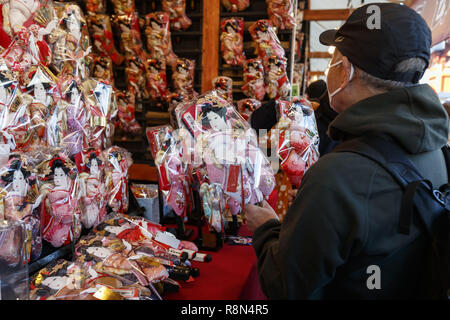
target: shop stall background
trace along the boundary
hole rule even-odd
[[[203,24],[205,19],[204,0],[186,0],[186,13],[193,23],[188,29],[179,31],[171,30],[172,48],[177,57],[195,60],[194,89],[199,93],[203,93],[205,89],[211,86],[210,80],[213,75],[231,76],[233,80],[233,97],[235,102],[245,97],[241,90],[243,76],[242,67],[231,67],[226,65],[221,57],[220,50],[220,41],[215,42],[216,46],[212,48],[211,43],[203,43],[204,33],[208,28]],[[113,144],[124,148],[132,154],[134,163],[129,171],[129,179],[130,183],[158,184],[157,171],[152,158],[145,132],[146,127],[169,124],[168,104],[164,102],[161,107],[151,99],[136,99],[135,117],[143,129],[139,134],[132,135],[123,131],[119,128],[116,129]],[[258,20],[268,18],[266,0],[252,0],[249,7],[245,11],[234,13],[225,11],[220,0],[216,0],[214,5],[220,7],[216,19],[221,19],[226,17],[237,16],[244,18],[245,23],[244,40],[244,48],[247,59],[256,58],[255,45],[248,31],[248,27]],[[29,269],[30,274],[36,272],[50,262],[70,255],[73,249],[73,244],[57,249],[44,244],[43,252],[38,260],[31,262]],[[140,19],[144,18],[146,14],[162,10],[161,1],[155,0],[135,0],[136,11]],[[120,65],[113,65],[114,83],[117,90],[126,91],[128,85],[125,72],[125,62]],[[209,78],[205,78],[202,72],[205,60],[201,53],[208,55],[212,51],[217,51],[220,60],[216,69],[211,72]],[[292,30],[277,30],[277,33],[288,59],[288,70],[291,63],[291,42]],[[168,66],[167,71],[167,82],[169,91],[173,92],[172,71]],[[106,13],[113,19],[114,13],[112,1],[106,0]],[[113,32],[115,47],[121,54],[120,33]],[[78,4],[87,17],[86,4],[83,0],[70,1]],[[143,47],[148,51],[144,28],[140,29]],[[130,214],[137,214],[133,210],[140,206],[136,203],[130,205]],[[220,36],[220,28],[213,31],[217,40]],[[159,209],[161,214],[164,209],[159,196]],[[296,56],[296,61],[300,62],[305,55]],[[89,230],[83,230],[82,236],[87,234]],[[299,1],[299,7],[305,1]],[[268,102],[266,96],[263,102]],[[168,223],[175,222],[169,219]],[[208,5],[212,5],[212,1]]]

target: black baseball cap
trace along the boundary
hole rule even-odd
[[[431,42],[431,32],[425,20],[415,11],[405,5],[390,3],[372,3],[357,8],[339,29],[328,30],[323,32],[319,39],[322,44],[329,46],[334,46],[356,66],[371,75],[382,79],[403,82],[418,83],[429,63]],[[419,72],[395,72],[395,68],[398,63],[404,60],[415,57],[422,58],[426,63],[425,69]],[[376,18],[377,13],[379,18],[379,25]]]

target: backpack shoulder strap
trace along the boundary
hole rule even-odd
[[[406,151],[391,139],[387,136],[375,135],[368,135],[348,140],[338,145],[332,152],[353,152],[370,159],[376,162],[392,175],[399,184],[404,188],[409,184],[417,180],[426,181],[415,166],[407,157]]]
[[[398,231],[403,234],[409,234],[412,217],[414,210],[414,196],[419,188],[424,187],[433,193],[431,182],[423,178],[423,177],[415,166],[407,157],[406,151],[389,137],[378,135],[368,135],[348,140],[338,145],[332,152],[352,152],[368,158],[377,163],[388,172],[401,187],[403,191],[401,202],[400,220],[399,222]],[[422,217],[427,228],[431,227],[431,222],[432,216]]]
[[[447,182],[448,180],[447,186],[449,186],[450,184],[450,147],[449,145],[445,145],[442,149],[442,151],[444,155],[444,157],[446,164],[448,178]]]

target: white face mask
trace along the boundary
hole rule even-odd
[[[331,94],[328,90],[330,104],[331,106],[331,101],[333,96],[334,96],[338,93],[344,89],[345,85],[341,85],[340,87],[333,92]],[[329,70],[329,69],[338,65],[342,63],[342,60],[330,65],[327,69],[327,75]],[[354,72],[354,68],[352,64],[350,64],[351,66],[350,78],[348,82],[350,82],[353,78]]]

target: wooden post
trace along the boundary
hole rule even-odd
[[[202,49],[202,78],[201,85],[202,93],[208,90],[212,89],[212,80],[218,76],[219,62],[219,41],[220,19],[220,0],[204,0],[203,3]]]
[[[298,5],[298,0],[295,0],[294,5],[294,23],[295,21],[292,31],[291,38],[291,42],[290,47],[291,47],[290,68],[289,72],[290,70],[289,80],[291,84],[292,87],[293,83],[293,79],[295,63],[295,54],[296,40],[297,22],[297,15],[298,9],[297,11]],[[292,92],[293,90],[291,86],[289,97],[291,102],[292,100]]]

